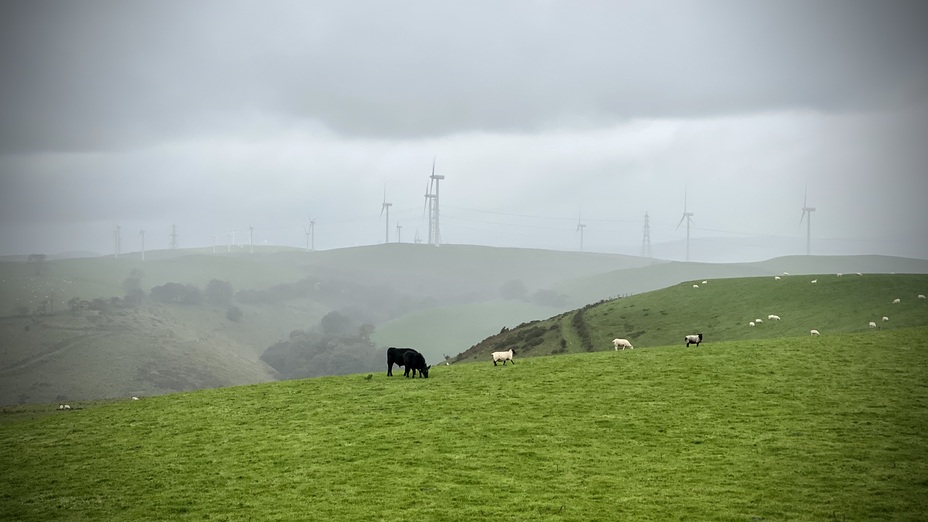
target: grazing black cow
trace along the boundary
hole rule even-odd
[[[431,366],[427,366],[424,357],[418,352],[411,348],[402,348],[390,347],[387,351],[388,376],[392,376],[392,365],[405,366],[404,377],[409,377],[410,370],[412,373],[412,377],[415,378],[417,370],[421,378],[428,378],[428,372]]]
[[[408,373],[412,370],[412,377],[415,378],[417,370],[421,378],[428,378],[428,376],[430,365],[426,365],[424,357],[421,353],[414,351],[410,352],[406,352],[403,359],[405,368],[403,376],[408,377]]]

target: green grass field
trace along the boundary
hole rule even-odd
[[[114,403],[75,404],[77,409],[62,413],[47,406],[5,408],[0,425],[0,520],[576,520],[926,520],[928,505],[928,327],[810,336],[716,342],[688,349],[677,346],[517,359],[515,365],[495,367],[488,362],[436,367],[428,380],[356,375],[233,387]]]
[[[704,333],[706,343],[727,341],[809,336],[812,328],[827,336],[841,333],[868,332],[870,320],[876,322],[879,331],[928,326],[928,301],[916,298],[920,294],[928,294],[928,274],[878,274],[850,275],[820,274],[802,276],[731,278],[687,281],[668,288],[629,297],[600,302],[485,339],[458,356],[457,361],[487,361],[490,352],[512,348],[524,356],[613,350],[612,338],[627,338],[637,348],[682,344],[686,334]],[[772,313],[782,318],[778,322],[767,319]],[[759,318],[764,320],[752,328],[749,323]],[[902,302],[892,304],[897,297]]]

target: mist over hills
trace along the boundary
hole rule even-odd
[[[145,262],[136,256],[0,261],[0,400],[3,404],[146,395],[273,380],[288,377],[383,370],[382,350],[389,346],[415,346],[433,363],[463,352],[483,339],[524,322],[543,319],[605,299],[651,291],[689,280],[808,273],[928,273],[928,261],[884,256],[798,256],[735,264],[670,262],[627,255],[455,245],[392,244],[319,251],[277,248],[226,251],[207,249],[146,252]],[[163,298],[167,289],[185,289],[203,297],[199,302]],[[341,364],[347,345],[363,352],[352,364]],[[285,357],[267,359],[270,346]],[[218,288],[227,290],[225,297],[209,292]]]

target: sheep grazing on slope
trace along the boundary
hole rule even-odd
[[[686,347],[689,347],[690,344],[694,344],[698,347],[703,340],[703,333],[693,334],[685,336]]]
[[[693,284],[693,288],[699,288],[699,285],[697,284]]]
[[[862,273],[858,272],[857,271],[856,275],[861,276],[862,276]]]
[[[819,336],[820,334],[818,330],[816,329],[811,329],[810,331],[810,335],[813,336]]]
[[[505,366],[507,361],[508,361],[514,364],[513,357],[515,352],[511,349],[507,351],[495,352],[492,353],[493,363],[495,367],[498,361],[502,361]]]
[[[897,304],[901,303],[901,299],[897,298],[893,300],[892,304]]]
[[[634,349],[632,345],[628,340],[624,339],[617,338],[613,340],[614,348],[615,350],[619,350],[620,346],[623,351],[625,348]]]
[[[774,320],[778,321],[782,319],[777,315],[771,314],[769,315],[768,316],[768,320]]]
[[[869,323],[869,328],[871,328],[872,329],[877,327],[877,324],[875,322],[871,321]]]
[[[883,316],[882,319],[883,322],[888,322],[889,320],[888,316]]]
[[[837,277],[841,277],[844,275],[841,273],[837,273],[837,275],[836,273]]]
[[[755,318],[755,323],[759,323],[757,324],[763,323],[763,320],[761,318],[757,318],[756,320]]]
[[[58,408],[60,410],[69,410],[71,409],[70,405],[66,404],[60,404]]]
[[[922,294],[920,294],[916,297],[921,300],[925,300],[926,298],[926,296]]]
[[[775,276],[775,280],[781,280],[781,277],[779,276]]]
[[[707,284],[707,280],[704,280],[700,283],[703,284]]]
[[[751,321],[750,323],[749,321],[749,326],[751,327],[755,327],[755,322]]]
[[[817,279],[813,279],[811,282],[812,284],[816,284],[817,283]]]

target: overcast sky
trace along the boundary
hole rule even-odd
[[[812,253],[878,253],[928,257],[928,29],[928,3],[920,1],[447,1],[13,1],[0,4],[0,255],[84,251],[112,254],[114,228],[121,226],[124,252],[139,250],[144,229],[146,250],[169,247],[171,225],[176,223],[180,247],[227,245],[234,230],[237,242],[247,244],[250,226],[256,243],[305,246],[304,229],[314,217],[317,250],[379,243],[385,240],[384,191],[390,206],[390,240],[428,237],[423,208],[433,161],[440,176],[441,234],[443,242],[579,250],[578,220],[584,224],[584,251],[639,254],[646,211],[653,245],[683,241],[686,225],[680,226],[685,195],[694,239],[737,239],[742,245],[732,261],[805,253],[805,223],[800,225],[805,190],[812,215]],[[682,243],[657,252],[670,259],[684,258]],[[716,260],[703,245],[692,260]]]

